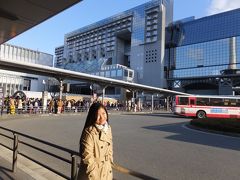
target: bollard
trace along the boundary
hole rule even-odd
[[[76,180],[77,178],[77,167],[76,156],[74,155],[72,155],[71,171],[71,180]]]
[[[17,165],[17,161],[18,147],[18,135],[16,134],[14,134],[13,150],[13,154],[12,165],[12,172],[16,172]]]

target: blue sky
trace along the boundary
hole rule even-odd
[[[27,48],[40,51],[54,55],[55,46],[56,47],[63,45],[64,39],[65,34],[108,17],[129,9],[149,1],[150,0],[84,0],[83,1],[57,15],[42,23],[25,32],[11,40],[6,43],[8,43]],[[199,18],[228,10],[234,9],[240,7],[240,0],[174,0],[174,20],[177,20],[192,16]]]

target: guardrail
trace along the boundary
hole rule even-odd
[[[9,132],[13,134],[13,137],[10,136],[2,133],[0,133],[0,136],[2,136],[11,140],[13,140],[13,146],[12,148],[0,142],[0,145],[12,151],[13,151],[12,162],[12,171],[15,172],[17,167],[18,154],[19,154],[28,159],[53,172],[58,175],[66,179],[71,180],[76,180],[77,178],[77,169],[79,165],[76,160],[81,157],[79,157],[79,153],[70,149],[66,148],[60,146],[28,135],[3,127],[0,126],[0,129]],[[55,158],[71,165],[71,177],[68,177],[68,176],[49,166],[25,154],[19,150],[19,144],[22,144],[36,150],[46,154]],[[71,160],[65,158],[47,151],[42,148],[38,147],[35,146],[25,141],[21,140],[19,140],[19,137],[23,137],[48,146],[67,153],[71,156]],[[157,179],[139,172],[131,170],[114,163],[113,168],[115,170],[121,173],[136,177],[140,179],[157,180]]]
[[[9,114],[45,114],[50,113],[48,114],[67,113],[76,113],[87,112],[88,110],[88,108],[83,106],[81,107],[73,107],[69,108],[65,106],[63,107],[61,112],[58,112],[57,108],[56,110],[54,109],[50,111],[49,108],[50,107],[46,107],[40,106],[36,108],[32,108],[29,106],[24,107],[20,110],[16,108],[15,108],[13,112],[7,107],[0,106],[0,115]],[[119,108],[113,107],[107,107],[107,110],[113,111],[124,112],[139,112],[144,111],[142,112],[147,112],[151,111],[151,107],[145,107],[145,108],[140,110],[129,107],[117,107]],[[155,107],[154,109],[155,111],[162,110],[166,110],[163,106],[161,107]]]
[[[5,134],[1,133],[0,134],[0,135],[5,137],[6,138],[13,140],[13,146],[12,148],[0,142],[0,146],[1,145],[8,149],[13,151],[12,166],[12,171],[14,172],[16,171],[17,163],[17,155],[19,154],[32,161],[44,167],[62,177],[66,179],[76,180],[77,176],[77,157],[79,157],[78,152],[65,148],[49,142],[33,137],[30,136],[4,127],[0,127],[0,129],[13,133],[13,137],[11,137]],[[19,151],[19,145],[20,143],[31,148],[46,154],[62,161],[67,163],[71,165],[71,177],[69,177],[64,174],[37,160]],[[42,148],[34,146],[29,143],[25,141],[19,140],[19,136],[20,136],[51,147],[60,150],[69,154],[71,158],[71,160],[62,157],[47,151]]]
[[[58,112],[58,108],[53,108],[50,110],[48,106],[46,107],[41,106],[35,107],[27,106],[23,106],[23,108],[19,109],[16,107],[12,110],[7,106],[0,106],[1,115],[6,114],[38,114],[53,113],[67,113],[72,112],[70,113],[85,112],[89,109],[88,108],[83,106],[79,107],[67,108],[65,105],[62,109],[61,112]]]

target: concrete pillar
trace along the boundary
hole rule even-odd
[[[236,69],[236,61],[237,63],[236,56],[236,37],[231,37],[229,40],[229,64],[228,68],[231,69]]]
[[[63,87],[63,82],[64,81],[60,80],[60,86],[59,99],[62,99]]]
[[[47,103],[48,95],[48,91],[43,91],[42,94],[42,101],[43,111],[45,112],[47,108]]]

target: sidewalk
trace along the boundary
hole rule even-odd
[[[18,155],[18,159],[16,172],[13,173],[11,170],[12,168],[12,151],[11,151],[4,147],[0,145],[0,180],[35,180],[33,179],[41,180],[63,180],[65,179],[61,177],[52,172],[45,168],[27,159],[20,155]]]
[[[15,180],[19,179],[20,180],[20,179],[25,180],[23,179],[27,180],[31,180],[34,179],[34,178],[30,176],[26,173],[20,169],[17,169],[17,170],[14,174],[11,170],[12,166],[10,162],[1,157],[0,158],[0,180]]]

